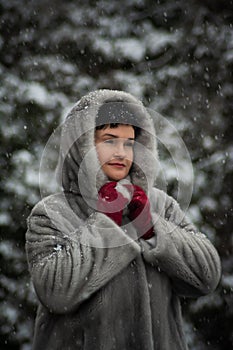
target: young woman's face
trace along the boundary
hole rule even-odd
[[[135,134],[134,128],[130,125],[119,124],[116,128],[110,128],[109,126],[104,129],[96,130],[95,133],[95,143],[98,156],[102,169],[109,179],[113,181],[118,181],[126,177],[128,174],[132,165],[134,152],[133,149],[134,144]]]

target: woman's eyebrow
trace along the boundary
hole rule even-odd
[[[107,133],[103,135],[103,137],[108,136],[106,137],[119,138],[119,136],[117,135],[112,134],[108,133]],[[126,138],[129,140],[133,140],[134,142],[135,138]]]

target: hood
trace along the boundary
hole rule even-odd
[[[158,171],[158,162],[157,147],[154,127],[152,119],[142,103],[129,93],[119,91],[103,89],[92,92],[81,98],[74,106],[68,114],[66,119],[62,127],[60,143],[59,163],[57,169],[57,178],[59,183],[63,188],[65,192],[71,192],[80,194],[87,199],[91,199],[96,200],[99,190],[108,180],[106,176],[102,171],[100,165],[95,148],[94,138],[95,128],[99,123],[98,113],[102,105],[109,104],[114,105],[114,111],[119,102],[120,114],[114,113],[114,120],[110,121],[124,123],[124,109],[130,110],[131,123],[140,128],[140,134],[135,138],[134,157],[134,163],[129,173],[128,180],[141,187],[148,193],[154,184],[156,175]]]

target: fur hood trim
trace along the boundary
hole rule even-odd
[[[62,127],[60,146],[59,162],[57,169],[57,178],[59,183],[66,192],[80,193],[85,199],[92,199],[96,200],[98,192],[102,185],[108,181],[106,176],[101,169],[95,148],[94,137],[95,128],[98,124],[98,112],[100,107],[107,103],[123,103],[130,107],[136,120],[131,124],[140,127],[140,132],[135,141],[134,156],[134,163],[130,171],[129,177],[131,182],[143,188],[147,194],[154,185],[156,175],[158,172],[158,161],[157,146],[153,121],[147,110],[140,101],[130,94],[122,91],[104,89],[100,90],[94,91],[81,98],[74,106],[68,114],[66,119]],[[117,116],[115,122],[119,122]]]

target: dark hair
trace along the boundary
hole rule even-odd
[[[139,136],[140,131],[139,127],[135,125],[138,121],[137,111],[133,105],[128,103],[120,101],[116,101],[112,102],[108,101],[99,108],[98,113],[96,120],[96,130],[100,130],[108,127],[112,128],[116,128],[120,125],[128,125],[132,126],[135,132],[135,137]]]
[[[139,128],[136,126],[130,124],[116,123],[108,123],[110,124],[105,124],[99,125],[94,129],[96,130],[100,130],[104,129],[108,127],[112,128],[116,128],[120,125],[129,125],[133,127],[135,134],[135,139],[140,133],[140,128]]]

